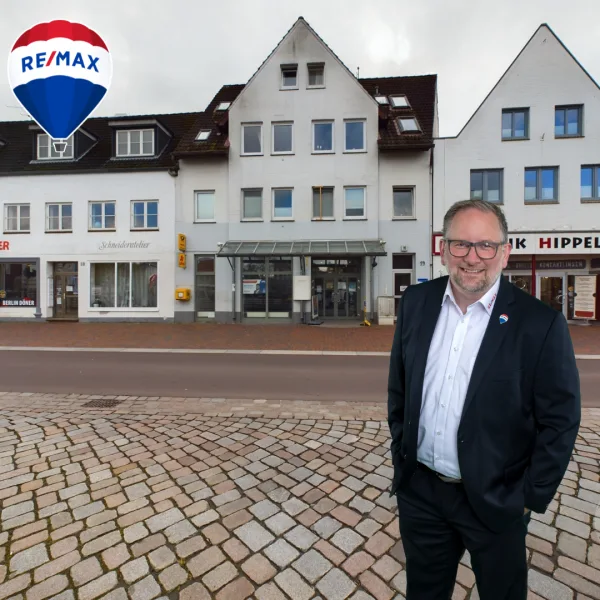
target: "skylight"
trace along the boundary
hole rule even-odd
[[[217,106],[217,110],[222,111],[222,110],[226,110],[230,107],[231,103],[232,102],[222,102]]]
[[[203,141],[207,140],[210,134],[210,130],[200,130],[196,137],[196,140]]]
[[[398,121],[401,131],[406,132],[420,132],[420,128],[416,119],[417,118],[410,117],[406,118],[402,118],[398,119]]]
[[[376,95],[378,96],[375,96],[376,101],[380,104],[388,104],[388,100],[386,96]]]
[[[410,106],[406,97],[406,96],[402,95],[400,96],[391,96],[390,98],[393,106],[396,107],[408,107]]]

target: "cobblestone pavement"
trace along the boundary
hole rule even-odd
[[[343,403],[329,404],[251,400],[188,399],[46,395],[1,393],[0,406],[0,600],[89,600],[216,599],[297,600],[322,599],[385,600],[401,598],[405,588],[404,558],[394,499],[388,493],[392,472],[385,407]],[[564,599],[600,598],[600,518],[596,517],[600,491],[600,409],[586,409],[577,447],[565,478],[549,511],[532,519],[528,538],[531,598]],[[454,599],[477,598],[467,555],[459,569]]]
[[[361,327],[357,321],[354,326],[342,327],[294,325],[224,324],[203,323],[184,324],[162,323],[83,323],[61,322],[1,322],[0,347],[42,347],[202,349],[255,350],[314,351],[347,351],[390,352],[394,331],[394,326],[381,326]],[[570,330],[576,353],[583,355],[600,355],[600,325],[587,326],[571,325]]]

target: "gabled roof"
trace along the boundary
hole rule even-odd
[[[404,149],[428,149],[433,147],[433,132],[435,113],[437,75],[428,75],[397,77],[363,78],[358,80],[372,97],[381,96],[388,97],[388,104],[379,105],[379,136],[378,145],[381,151],[386,151]],[[397,119],[415,117],[420,128],[420,132],[402,132]],[[406,96],[409,107],[394,107],[389,99],[392,96]]]
[[[471,116],[466,122],[457,135],[453,136],[445,136],[439,139],[451,139],[458,138],[489,98],[507,75],[518,60],[521,57],[540,30],[545,28],[549,32],[572,59],[575,63],[590,80],[595,87],[600,89],[598,84],[590,74],[577,59],[562,41],[550,26],[546,23],[542,23],[531,36],[520,51],[501,76]]]
[[[0,146],[0,175],[34,174],[80,172],[132,171],[166,169],[177,166],[171,154],[181,139],[197,118],[199,113],[171,113],[161,114],[131,115],[115,117],[99,117],[86,120],[75,134],[85,132],[91,143],[91,147],[77,160],[67,160],[37,161],[35,151],[35,133],[43,133],[34,121],[10,121],[0,122],[0,139],[6,143]],[[134,122],[143,123],[157,122],[165,141],[158,156],[113,159],[113,131],[121,122],[125,126]]]
[[[182,137],[173,153],[174,159],[184,156],[205,155],[228,155],[228,120],[229,110],[216,110],[222,102],[233,102],[245,86],[241,84],[236,85],[225,85],[216,94],[203,112],[198,114],[193,124]],[[202,141],[195,140],[201,130],[210,132],[208,138]]]

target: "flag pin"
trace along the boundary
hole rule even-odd
[[[503,324],[507,322],[508,320],[508,315],[504,314],[501,314],[499,318],[500,324]]]

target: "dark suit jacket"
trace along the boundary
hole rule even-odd
[[[579,376],[567,323],[563,315],[515,286],[502,276],[498,294],[473,370],[457,435],[458,456],[464,488],[474,511],[489,528],[499,531],[523,514],[525,507],[542,514],[551,502],[568,466],[579,428],[581,412]],[[447,276],[407,288],[400,303],[391,354],[388,387],[388,421],[392,439],[391,448],[394,470],[391,496],[402,486],[408,485],[417,463],[417,445],[424,376],[428,352],[448,280]],[[499,316],[508,315],[508,322],[500,324]]]

